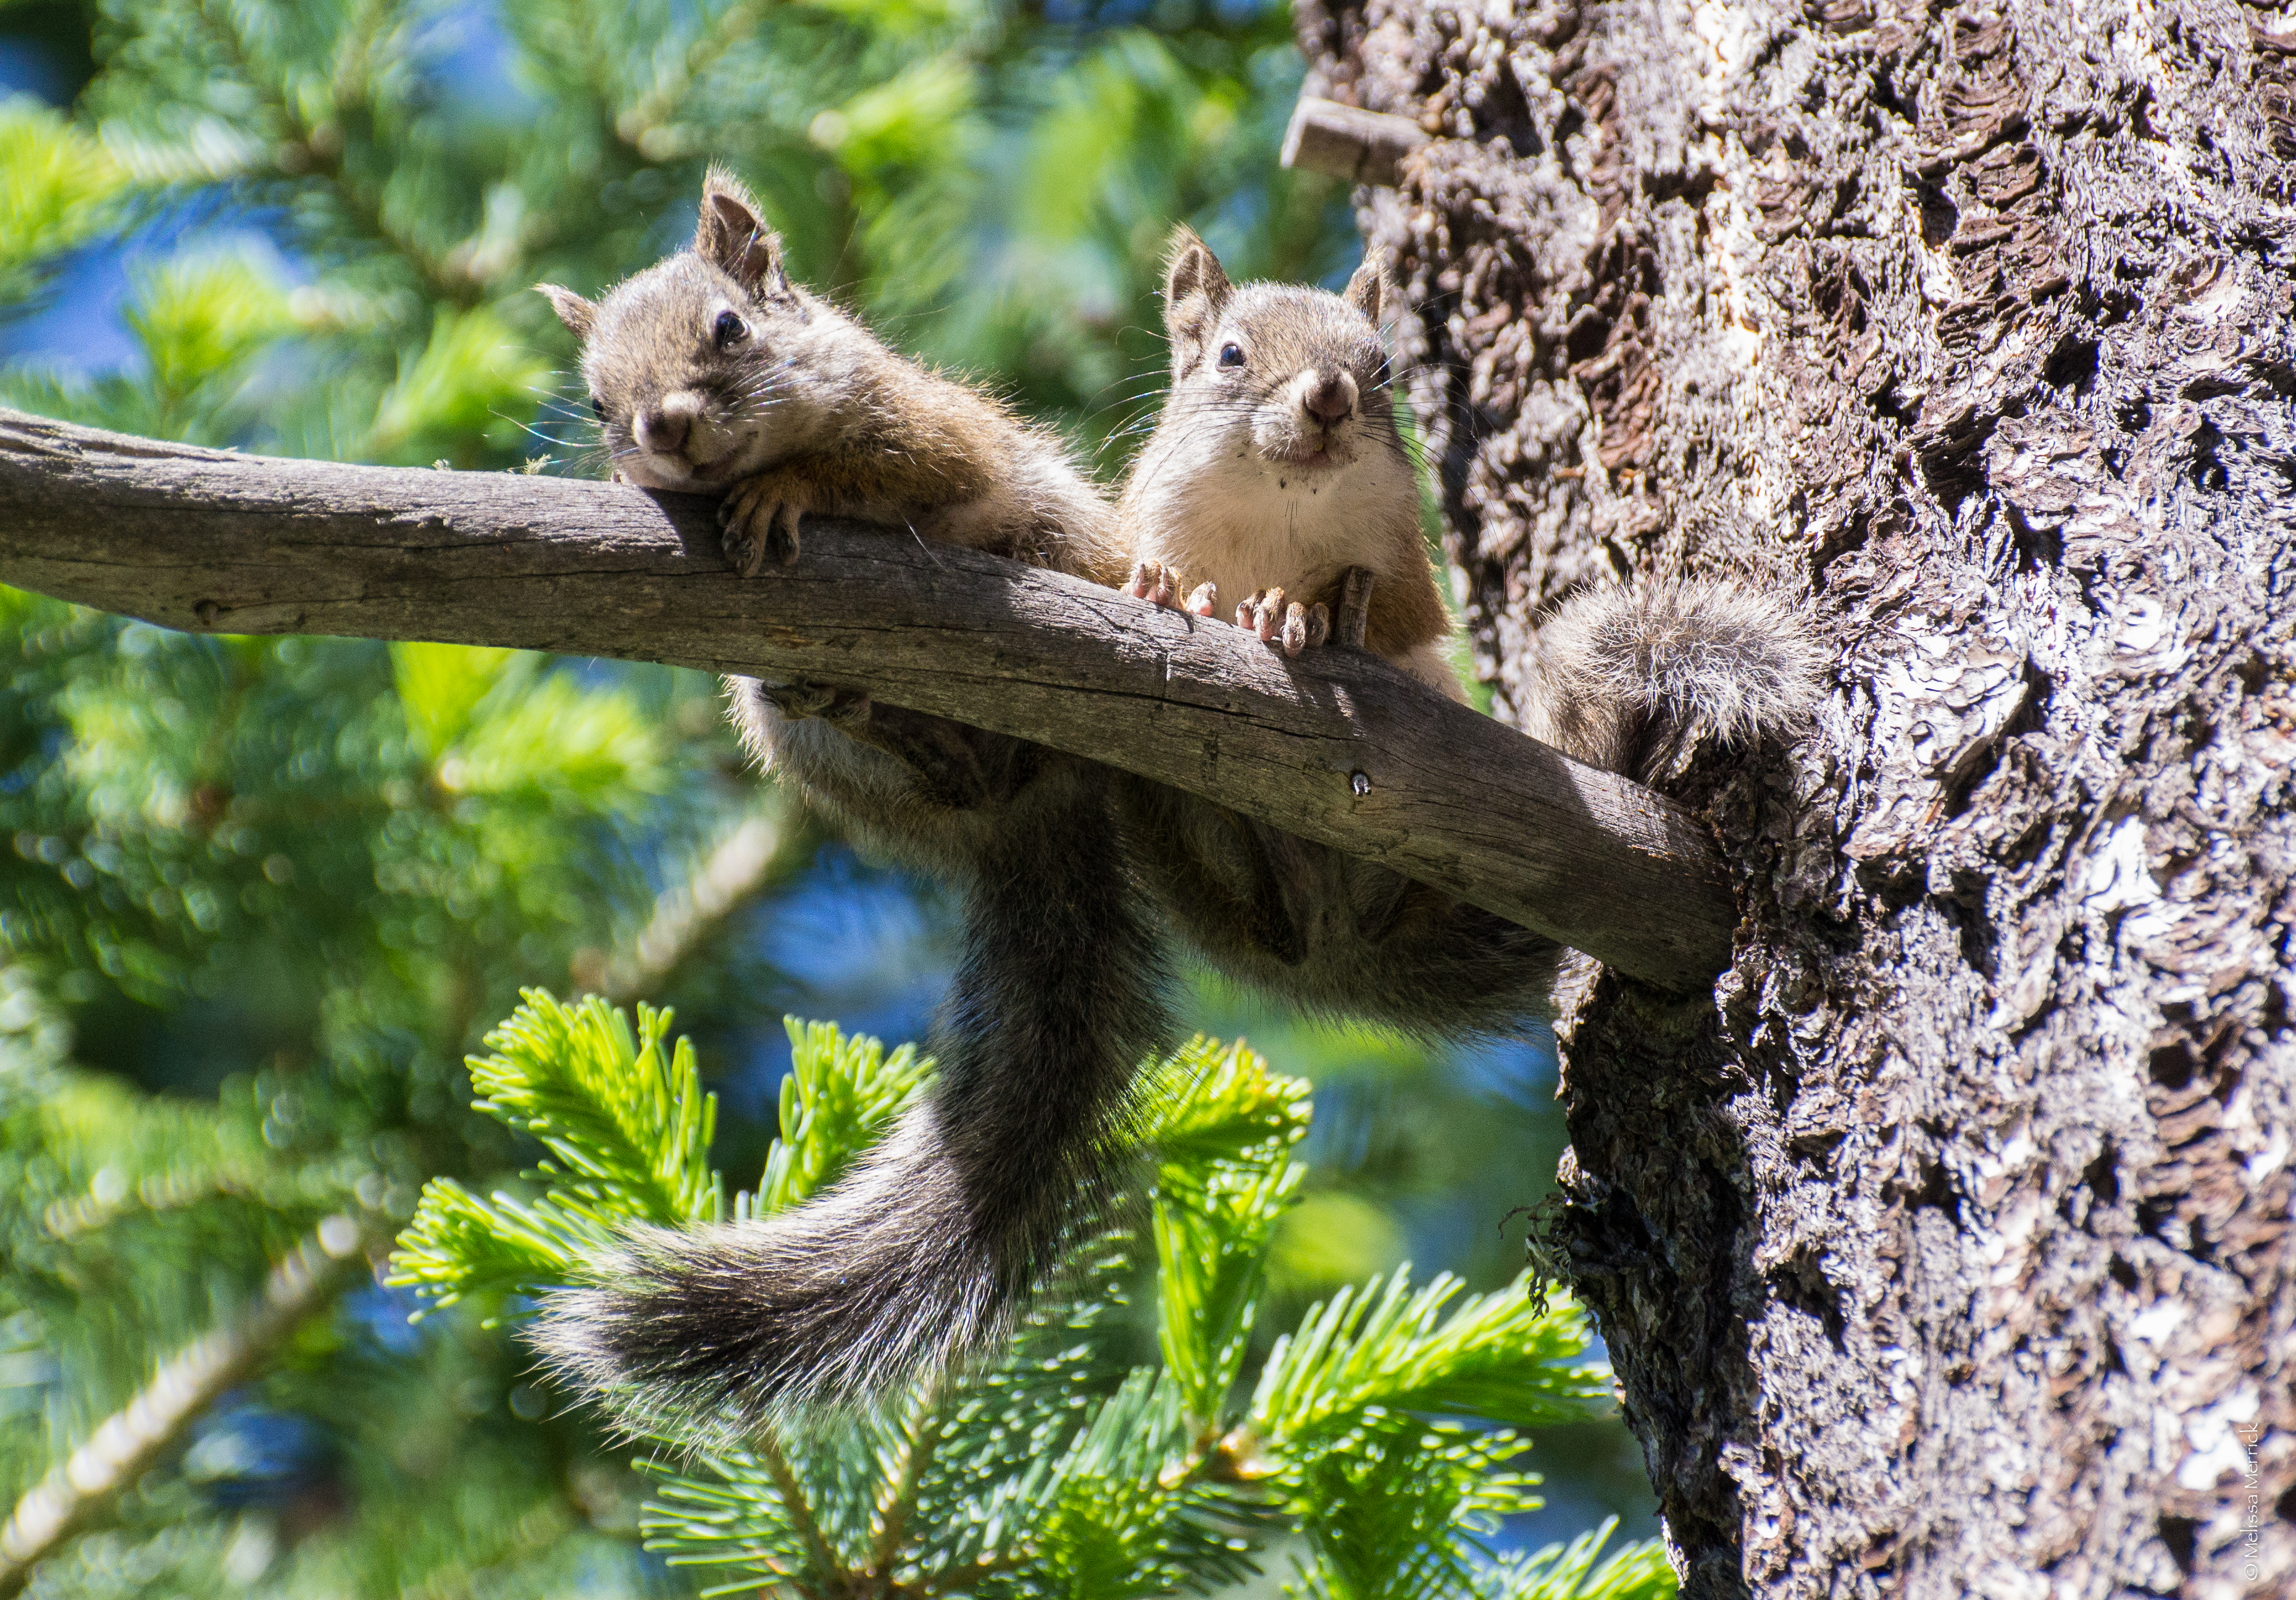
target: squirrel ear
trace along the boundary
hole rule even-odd
[[[1341,296],[1347,303],[1359,311],[1376,327],[1379,324],[1385,286],[1385,276],[1382,261],[1376,257],[1367,256],[1350,278]]]
[[[596,305],[567,288],[554,283],[538,283],[535,287],[548,298],[561,321],[579,339],[586,341],[594,325],[597,310]]]
[[[758,204],[743,185],[723,168],[712,167],[706,177],[693,251],[722,268],[753,292],[770,295],[787,292],[788,283],[783,269],[781,241],[761,219]]]
[[[1234,289],[1216,257],[1193,231],[1184,225],[1175,230],[1168,253],[1165,283],[1165,319],[1176,373],[1186,372],[1201,354],[1199,348],[1216,326]]]

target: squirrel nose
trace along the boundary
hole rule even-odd
[[[1326,427],[1333,426],[1348,418],[1354,411],[1356,400],[1355,387],[1345,373],[1319,373],[1316,381],[1303,396],[1302,404],[1310,416]]]
[[[682,450],[689,435],[693,417],[683,410],[656,407],[641,410],[636,419],[635,431],[639,445],[650,453],[668,455]]]

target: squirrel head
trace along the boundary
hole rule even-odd
[[[1187,418],[1191,433],[1224,448],[1244,443],[1267,462],[1308,473],[1351,464],[1367,443],[1382,447],[1396,444],[1387,360],[1378,325],[1384,279],[1376,261],[1365,260],[1341,294],[1287,284],[1232,284],[1211,250],[1191,229],[1177,230],[1168,254],[1164,291],[1173,380],[1167,415]]]
[[[787,373],[791,351],[825,325],[843,322],[834,310],[789,281],[783,268],[781,239],[761,220],[757,202],[724,168],[711,168],[706,180],[692,247],[628,279],[595,303],[559,284],[537,284],[567,327],[584,341],[582,370],[612,464],[621,475],[644,487],[673,490],[718,491],[796,442],[808,412]]]

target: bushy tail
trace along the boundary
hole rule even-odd
[[[1580,760],[1646,782],[1659,777],[1690,743],[1708,735],[1735,743],[1793,731],[1806,721],[1816,700],[1823,661],[1812,628],[1785,597],[1723,581],[1671,580],[1584,592],[1570,599],[1539,631],[1542,704],[1529,708],[1525,730]]]
[[[770,1218],[639,1236],[604,1265],[604,1284],[552,1295],[534,1335],[551,1367],[628,1422],[755,1422],[794,1410],[860,1399],[924,1369],[981,1350],[1009,1329],[1032,1284],[1107,1201],[1141,1061],[1170,1046],[1161,947],[1124,871],[1109,809],[1101,796],[1070,791],[1027,825],[1014,818],[972,891],[964,956],[936,1041],[939,1072],[927,1096],[836,1185],[805,1205]]]

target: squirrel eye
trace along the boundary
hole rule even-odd
[[[1218,365],[1224,368],[1240,367],[1244,365],[1244,355],[1239,344],[1231,342],[1223,346],[1218,357]]]
[[[603,399],[594,396],[591,400],[591,406],[597,420],[603,423],[608,414]]]
[[[1387,386],[1390,382],[1390,362],[1382,358],[1373,377],[1373,387],[1382,388]]]
[[[714,325],[714,341],[719,349],[726,349],[746,338],[750,332],[746,324],[735,314],[729,309],[719,313]]]

